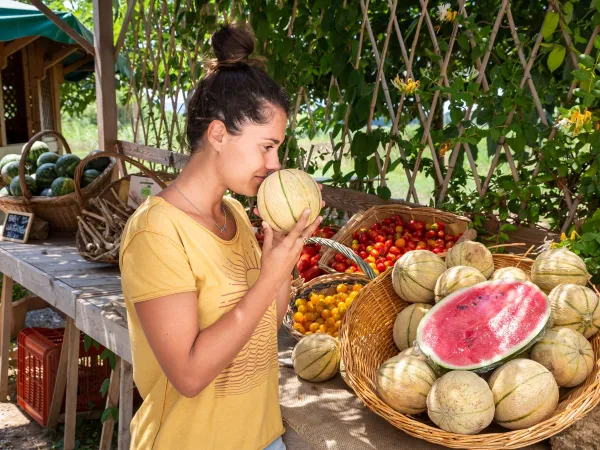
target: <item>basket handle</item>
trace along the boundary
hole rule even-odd
[[[25,182],[25,163],[31,148],[35,142],[45,135],[52,135],[59,139],[63,145],[66,153],[70,154],[72,153],[70,147],[62,134],[53,130],[44,130],[35,134],[25,145],[22,151],[19,163],[19,182],[25,203],[29,203],[32,196],[32,194],[28,189]]]
[[[89,155],[80,162],[77,167],[75,172],[74,179],[76,199],[82,208],[86,208],[86,200],[83,196],[81,191],[80,182],[81,177],[88,162],[94,159],[102,157],[110,157],[122,160],[133,165],[158,184],[163,190],[167,186],[160,178],[149,169],[142,164],[123,154],[114,152],[103,151]]]
[[[342,254],[349,259],[356,263],[358,266],[369,279],[375,279],[377,276],[373,270],[360,256],[356,254],[349,248],[333,240],[314,237],[312,237],[306,240],[306,244],[318,244],[333,250]]]

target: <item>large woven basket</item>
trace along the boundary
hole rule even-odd
[[[33,144],[44,136],[51,135],[59,139],[67,153],[72,153],[66,140],[60,133],[50,130],[45,130],[36,134],[28,141],[23,150],[19,166],[20,183],[23,196],[19,197],[0,197],[0,209],[5,212],[13,211],[33,213],[38,217],[48,222],[51,229],[55,231],[72,232],[77,231],[77,217],[80,213],[81,207],[76,193],[72,193],[58,197],[33,196],[27,188],[24,179],[26,158]],[[115,160],[111,159],[109,166],[93,181],[89,185],[82,189],[79,195],[82,198],[89,198],[97,195],[110,183],[112,171],[115,165]]]
[[[331,290],[331,294],[333,294],[337,285],[342,283],[366,285],[370,280],[365,275],[354,274],[338,273],[336,274],[328,274],[320,276],[298,286],[293,287],[290,297],[288,308],[283,320],[283,324],[289,334],[297,340],[300,340],[304,335],[293,329],[294,320],[293,316],[297,309],[295,305],[295,301],[300,298],[306,299],[313,292],[320,292],[324,290]]]
[[[411,435],[433,443],[453,448],[470,449],[515,449],[530,445],[548,438],[568,427],[584,416],[600,403],[599,375],[600,369],[600,334],[596,334],[590,341],[597,361],[592,372],[583,384],[562,393],[558,408],[550,418],[527,429],[512,431],[493,425],[477,435],[460,435],[441,430],[429,420],[426,413],[414,416],[402,414],[392,409],[378,397],[374,382],[378,367],[387,359],[400,353],[393,342],[393,327],[397,314],[409,304],[398,297],[392,286],[391,270],[362,289],[345,315],[340,334],[342,358],[346,367],[346,375],[349,383],[359,398],[373,411],[398,428]],[[534,260],[515,255],[493,254],[496,268],[517,266],[529,272]]]
[[[368,228],[372,225],[385,219],[397,215],[401,216],[405,221],[414,220],[422,221],[426,223],[440,222],[444,222],[449,233],[454,234],[464,233],[468,228],[470,222],[469,218],[427,207],[418,207],[414,208],[403,205],[381,205],[372,207],[365,211],[356,213],[340,230],[333,238],[337,242],[349,247],[351,245],[353,233],[361,228]],[[320,260],[321,266],[324,270],[330,270],[328,266],[329,262],[334,258],[336,251],[325,247],[321,252],[322,256]]]
[[[88,155],[85,159],[81,161],[76,170],[74,178],[75,184],[75,193],[83,211],[89,208],[88,200],[93,197],[88,196],[84,196],[84,189],[80,189],[80,180],[86,165],[89,161],[96,158],[109,156],[113,159],[118,159],[128,163],[134,166],[140,170],[142,175],[149,177],[158,183],[163,190],[166,186],[165,182],[152,171],[142,164],[120,153],[106,152]],[[132,175],[127,175],[107,185],[104,190],[94,197],[99,197],[112,202],[119,202],[118,198],[120,190],[121,184],[129,180]],[[85,244],[81,236],[80,228],[78,227],[76,237],[76,244],[79,254],[88,261],[101,262],[118,265],[118,257],[111,257],[93,258],[88,255],[85,248]],[[125,200],[124,204],[128,203]]]

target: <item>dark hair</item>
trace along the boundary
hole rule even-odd
[[[205,74],[190,99],[187,108],[187,142],[192,153],[197,149],[212,120],[222,120],[230,134],[238,134],[245,123],[265,124],[270,118],[269,105],[280,108],[287,114],[289,113],[289,102],[285,91],[264,71],[263,60],[257,57],[249,58],[255,47],[254,37],[246,24],[225,25],[211,36],[211,43],[216,59],[205,60]]]

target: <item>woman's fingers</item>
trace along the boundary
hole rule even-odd
[[[273,241],[273,231],[266,221],[263,221],[262,224],[264,236],[263,247],[263,251],[269,251],[272,249]]]
[[[294,227],[288,234],[289,235],[285,238],[289,240],[290,246],[292,246],[295,240],[299,238],[301,234],[308,224],[309,217],[311,211],[307,207],[304,211]]]
[[[253,208],[253,212],[257,217],[261,217],[259,212],[258,208],[254,207],[256,208]]]

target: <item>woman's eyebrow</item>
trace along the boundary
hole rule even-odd
[[[261,138],[263,139],[271,141],[275,144],[279,144],[281,142],[277,139],[273,138]]]

